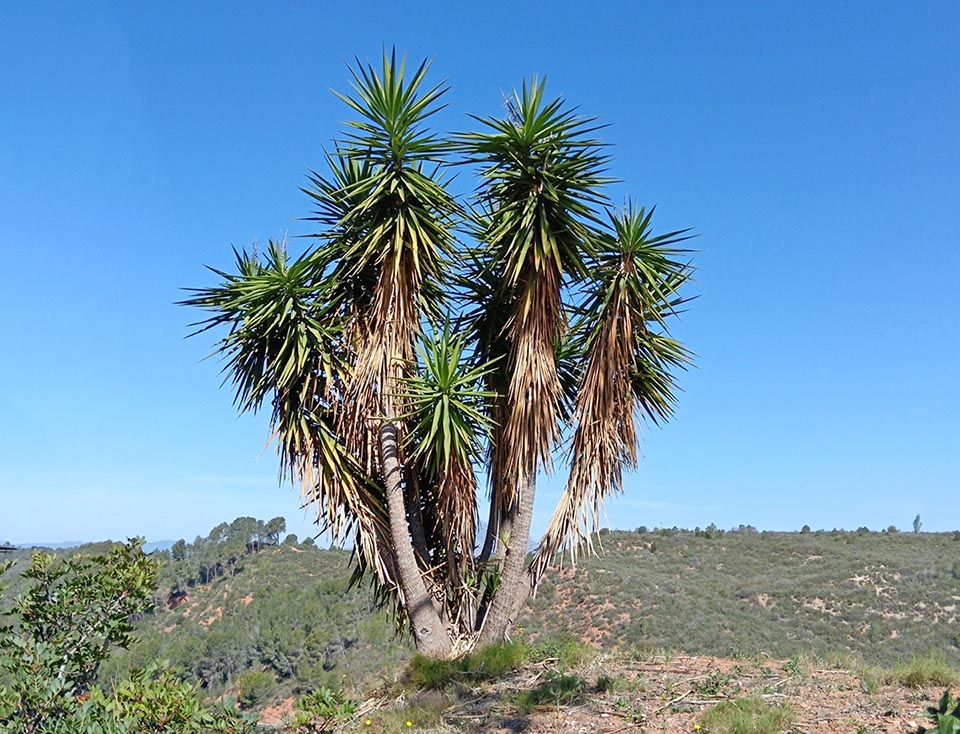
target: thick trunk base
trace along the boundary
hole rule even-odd
[[[398,456],[396,428],[392,422],[384,420],[380,430],[382,468],[384,476],[391,537],[397,575],[396,581],[401,591],[417,650],[428,657],[437,658],[447,658],[453,654],[453,645],[423,581],[414,550],[411,530],[407,520],[406,505],[403,492],[402,471]]]
[[[526,560],[535,495],[535,475],[526,478],[521,486],[517,505],[510,514],[511,530],[504,556],[499,585],[484,619],[482,628],[478,641],[479,645],[495,644],[505,641],[522,603],[526,600],[529,590],[526,568]]]

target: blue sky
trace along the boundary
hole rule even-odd
[[[328,89],[346,90],[352,56],[377,60],[384,45],[434,60],[432,79],[450,82],[449,107],[435,119],[442,130],[469,129],[468,114],[500,115],[502,94],[534,74],[547,75],[548,90],[609,124],[603,135],[613,146],[611,198],[657,205],[656,229],[695,228],[698,299],[674,332],[698,353],[672,424],[645,434],[643,464],[608,510],[612,527],[746,525],[772,529],[909,526],[919,513],[925,530],[954,530],[960,477],[958,347],[960,243],[960,5],[952,0],[832,3],[664,2],[398,3],[5,3],[0,6],[0,305],[6,320],[0,374],[0,542],[54,541],[144,535],[153,539],[192,537],[238,515],[286,516],[294,533],[310,532],[295,489],[278,485],[265,415],[237,417],[209,353],[211,339],[184,339],[194,315],[175,305],[185,287],[212,283],[202,265],[231,266],[231,247],[305,232],[309,201],[297,188],[349,114]],[[554,478],[541,485],[535,528],[543,529],[562,483]]]

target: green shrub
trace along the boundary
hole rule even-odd
[[[99,556],[87,559],[78,556],[61,562],[54,554],[36,553],[22,576],[29,581],[27,591],[16,598],[12,624],[0,630],[0,666],[7,674],[6,687],[0,690],[0,719],[6,720],[12,731],[28,734],[41,731],[84,731],[98,719],[105,718],[90,700],[90,693],[97,670],[115,646],[128,646],[132,640],[133,618],[147,610],[152,602],[152,589],[157,573],[157,563],[142,553],[139,538]]]
[[[411,659],[407,673],[408,680],[414,687],[431,690],[440,690],[453,683],[475,682],[498,679],[522,666],[529,656],[528,649],[521,643],[512,642],[484,647],[456,660],[436,660],[418,654]]]
[[[795,714],[789,706],[771,704],[756,696],[737,699],[727,700],[705,711],[699,721],[707,734],[774,734],[785,731],[791,727],[795,719]]]
[[[165,663],[151,665],[146,669],[133,672],[130,678],[117,685],[109,697],[96,690],[93,695],[94,700],[102,704],[115,720],[121,724],[120,731],[149,732],[160,734],[235,734],[254,730],[255,718],[242,715],[233,710],[229,700],[220,708],[207,709],[202,701],[203,695],[199,687],[183,681],[168,668]]]
[[[720,696],[731,681],[732,675],[729,673],[725,673],[720,670],[714,670],[711,674],[699,681],[695,689],[698,695],[702,697],[716,697]]]
[[[936,653],[929,653],[896,666],[885,678],[887,682],[891,682],[910,687],[922,687],[929,686],[946,687],[960,684],[960,676],[955,669],[949,666],[942,656]]]
[[[207,708],[198,687],[184,682],[164,665],[153,665],[133,673],[109,694],[93,683],[98,670],[116,647],[126,648],[132,642],[133,620],[150,608],[158,564],[141,552],[141,540],[135,539],[90,559],[77,555],[64,561],[51,554],[37,553],[23,575],[27,589],[16,598],[11,624],[0,628],[0,666],[6,674],[0,694],[0,732],[22,734],[126,734],[146,732],[157,734],[239,734],[252,731],[253,721],[228,709]]]
[[[595,651],[583,641],[569,633],[559,633],[561,634],[547,636],[540,639],[533,645],[531,652],[531,659],[538,662],[550,660],[555,662],[558,667],[565,668],[575,667],[586,662],[595,655]]]
[[[248,670],[241,674],[238,679],[239,692],[238,697],[241,707],[246,709],[256,707],[269,701],[276,692],[277,688],[277,683],[273,674],[260,670]]]
[[[292,724],[293,730],[298,734],[321,734],[327,732],[333,732],[335,724],[349,719],[356,710],[356,703],[347,697],[342,689],[335,691],[327,687],[306,694],[297,700],[295,704],[296,711]]]
[[[517,692],[512,701],[521,711],[527,713],[537,706],[549,705],[558,707],[571,704],[578,700],[586,690],[586,685],[583,679],[575,675],[561,673],[555,670],[550,670],[544,680],[535,688]]]

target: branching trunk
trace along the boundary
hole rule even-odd
[[[488,519],[485,532],[484,544],[475,564],[482,570],[484,570],[489,560],[494,549],[499,531],[499,514],[497,511],[496,502],[491,499],[488,515]]]
[[[405,494],[408,521],[411,529],[411,536],[415,551],[419,556],[423,563],[429,564],[430,556],[423,523],[423,518],[421,510],[421,501],[419,483],[419,478],[414,471],[407,471],[407,480],[410,491]]]
[[[499,573],[501,558],[495,559],[491,564],[491,557],[494,551],[501,552],[503,547],[496,541],[503,533],[500,514],[495,499],[491,498],[485,535],[484,544],[480,553],[476,560],[475,565],[479,573],[488,578],[490,574]],[[481,626],[489,609],[492,595],[489,589],[484,588],[482,595],[479,602],[475,619],[476,624]]]
[[[526,560],[535,495],[536,482],[535,474],[530,473],[520,485],[517,501],[502,524],[502,528],[509,527],[509,537],[500,538],[504,548],[499,584],[483,620],[483,626],[478,641],[480,645],[493,644],[504,641],[529,590],[526,569]]]
[[[390,421],[383,421],[380,430],[380,445],[390,525],[391,539],[400,589],[418,651],[430,657],[437,658],[449,657],[452,652],[452,644],[424,583],[414,552],[403,493],[402,470],[398,456],[396,426]]]

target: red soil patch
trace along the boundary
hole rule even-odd
[[[260,712],[260,725],[270,727],[277,727],[289,721],[292,717],[295,699],[292,696],[267,707]]]
[[[223,607],[216,607],[208,617],[198,622],[198,624],[206,629],[215,622],[219,620],[223,617]]]

